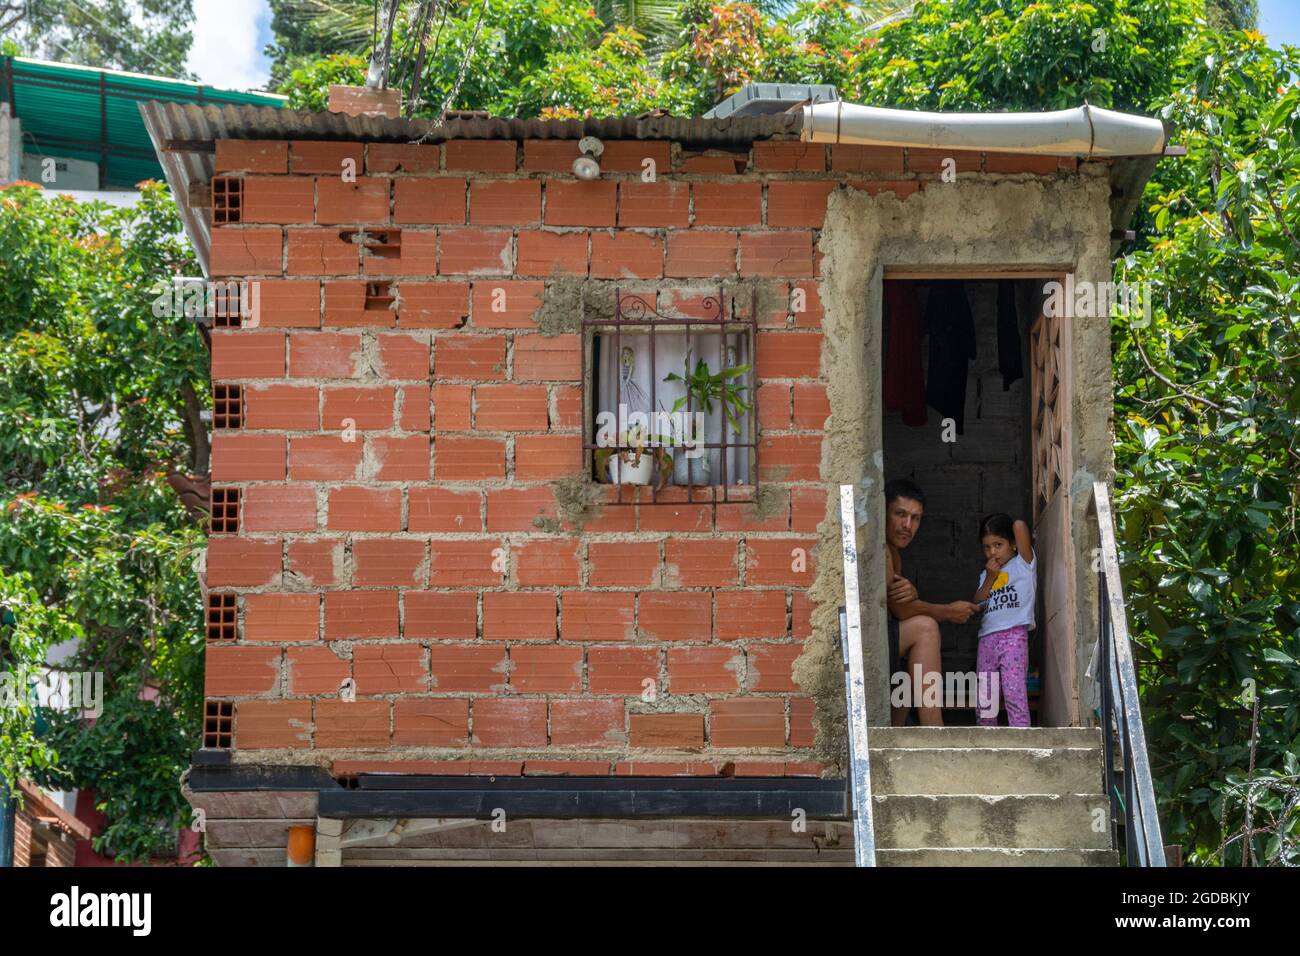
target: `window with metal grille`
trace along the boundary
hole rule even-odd
[[[240,517],[240,490],[236,488],[213,488],[211,494],[211,509],[210,534],[238,533]]]
[[[229,749],[233,744],[233,726],[234,704],[228,701],[206,700],[205,705],[204,732],[203,744],[204,748]]]
[[[234,224],[241,222],[243,178],[239,177],[214,177],[212,181],[213,225]]]
[[[699,317],[660,313],[654,293],[615,293],[614,317],[583,320],[583,403],[588,423],[583,445],[590,455],[594,480],[617,485],[616,503],[736,502],[754,500],[758,482],[755,361],[757,293],[753,294],[748,317],[736,317],[722,289],[702,300]]]
[[[213,388],[213,422],[214,428],[238,428],[242,426],[243,398],[241,385],[235,385],[215,384]]]
[[[236,595],[228,593],[210,593],[208,599],[206,623],[206,632],[207,640],[211,641],[234,640],[237,635],[237,624]]]

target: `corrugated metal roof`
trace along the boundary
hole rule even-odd
[[[274,94],[236,92],[168,78],[7,56],[0,58],[0,100],[11,104],[11,112],[21,120],[25,153],[68,157],[100,164],[102,187],[130,188],[143,179],[158,178],[162,171],[137,105],[144,101],[171,101],[181,103],[257,104],[269,109],[286,100]]]

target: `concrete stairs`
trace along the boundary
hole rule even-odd
[[[1119,865],[1109,843],[1109,805],[1104,793],[1101,731],[1097,728],[881,728],[869,729],[877,861],[880,866],[1068,866]]]

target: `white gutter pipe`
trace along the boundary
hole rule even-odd
[[[1071,110],[1037,113],[941,113],[880,108],[839,102],[804,105],[801,140],[809,142],[1042,154],[1092,157],[1160,155],[1167,139],[1160,120],[1085,105]]]

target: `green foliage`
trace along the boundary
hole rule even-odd
[[[77,654],[59,666],[103,675],[103,712],[92,728],[69,713],[38,714],[29,699],[0,710],[0,749],[6,781],[26,776],[55,789],[94,788],[109,822],[96,844],[131,859],[167,848],[177,825],[189,819],[176,782],[199,738],[203,647],[200,600],[192,562],[204,539],[163,478],[168,467],[206,472],[208,440],[198,414],[207,394],[207,354],[197,327],[182,316],[154,315],[154,285],[197,270],[165,186],[146,183],[138,206],[124,209],[49,195],[29,183],[0,190],[0,515],[0,601],[12,612],[13,622],[0,628],[0,671],[37,673],[52,646],[77,638]]]
[[[684,359],[683,374],[669,373],[663,381],[681,384],[689,394],[676,399],[671,411],[676,412],[687,407],[689,395],[695,408],[712,414],[714,402],[718,402],[734,431],[741,432],[741,426],[735,416],[735,411],[748,412],[752,407],[744,396],[748,386],[739,385],[732,380],[749,373],[751,366],[747,364],[735,366],[713,373],[705,359],[699,358],[692,372],[689,352]]]
[[[1300,542],[1296,525],[1300,389],[1295,372],[1300,356],[1300,129],[1300,50],[1270,51],[1258,34],[1205,32],[1188,47],[1177,68],[1182,81],[1162,111],[1188,149],[1187,157],[1166,160],[1146,192],[1155,227],[1148,244],[1119,263],[1117,278],[1151,283],[1156,305],[1149,329],[1120,318],[1115,326],[1116,466],[1126,590],[1138,643],[1148,733],[1168,838],[1193,848],[1193,862],[1209,859],[1224,833],[1240,829],[1242,804],[1223,795],[1247,774],[1251,729],[1251,686],[1261,702],[1257,766],[1274,773],[1300,748]],[[1279,857],[1262,836],[1255,850],[1259,859]],[[1238,843],[1223,858],[1230,864],[1241,859]]]
[[[192,44],[193,0],[102,0],[93,4],[69,0],[26,0],[13,21],[14,47],[23,55],[65,63],[159,75],[179,79],[193,79],[184,66]],[[5,18],[9,8],[20,6],[16,2],[0,4],[0,25],[7,29],[12,26]]]

